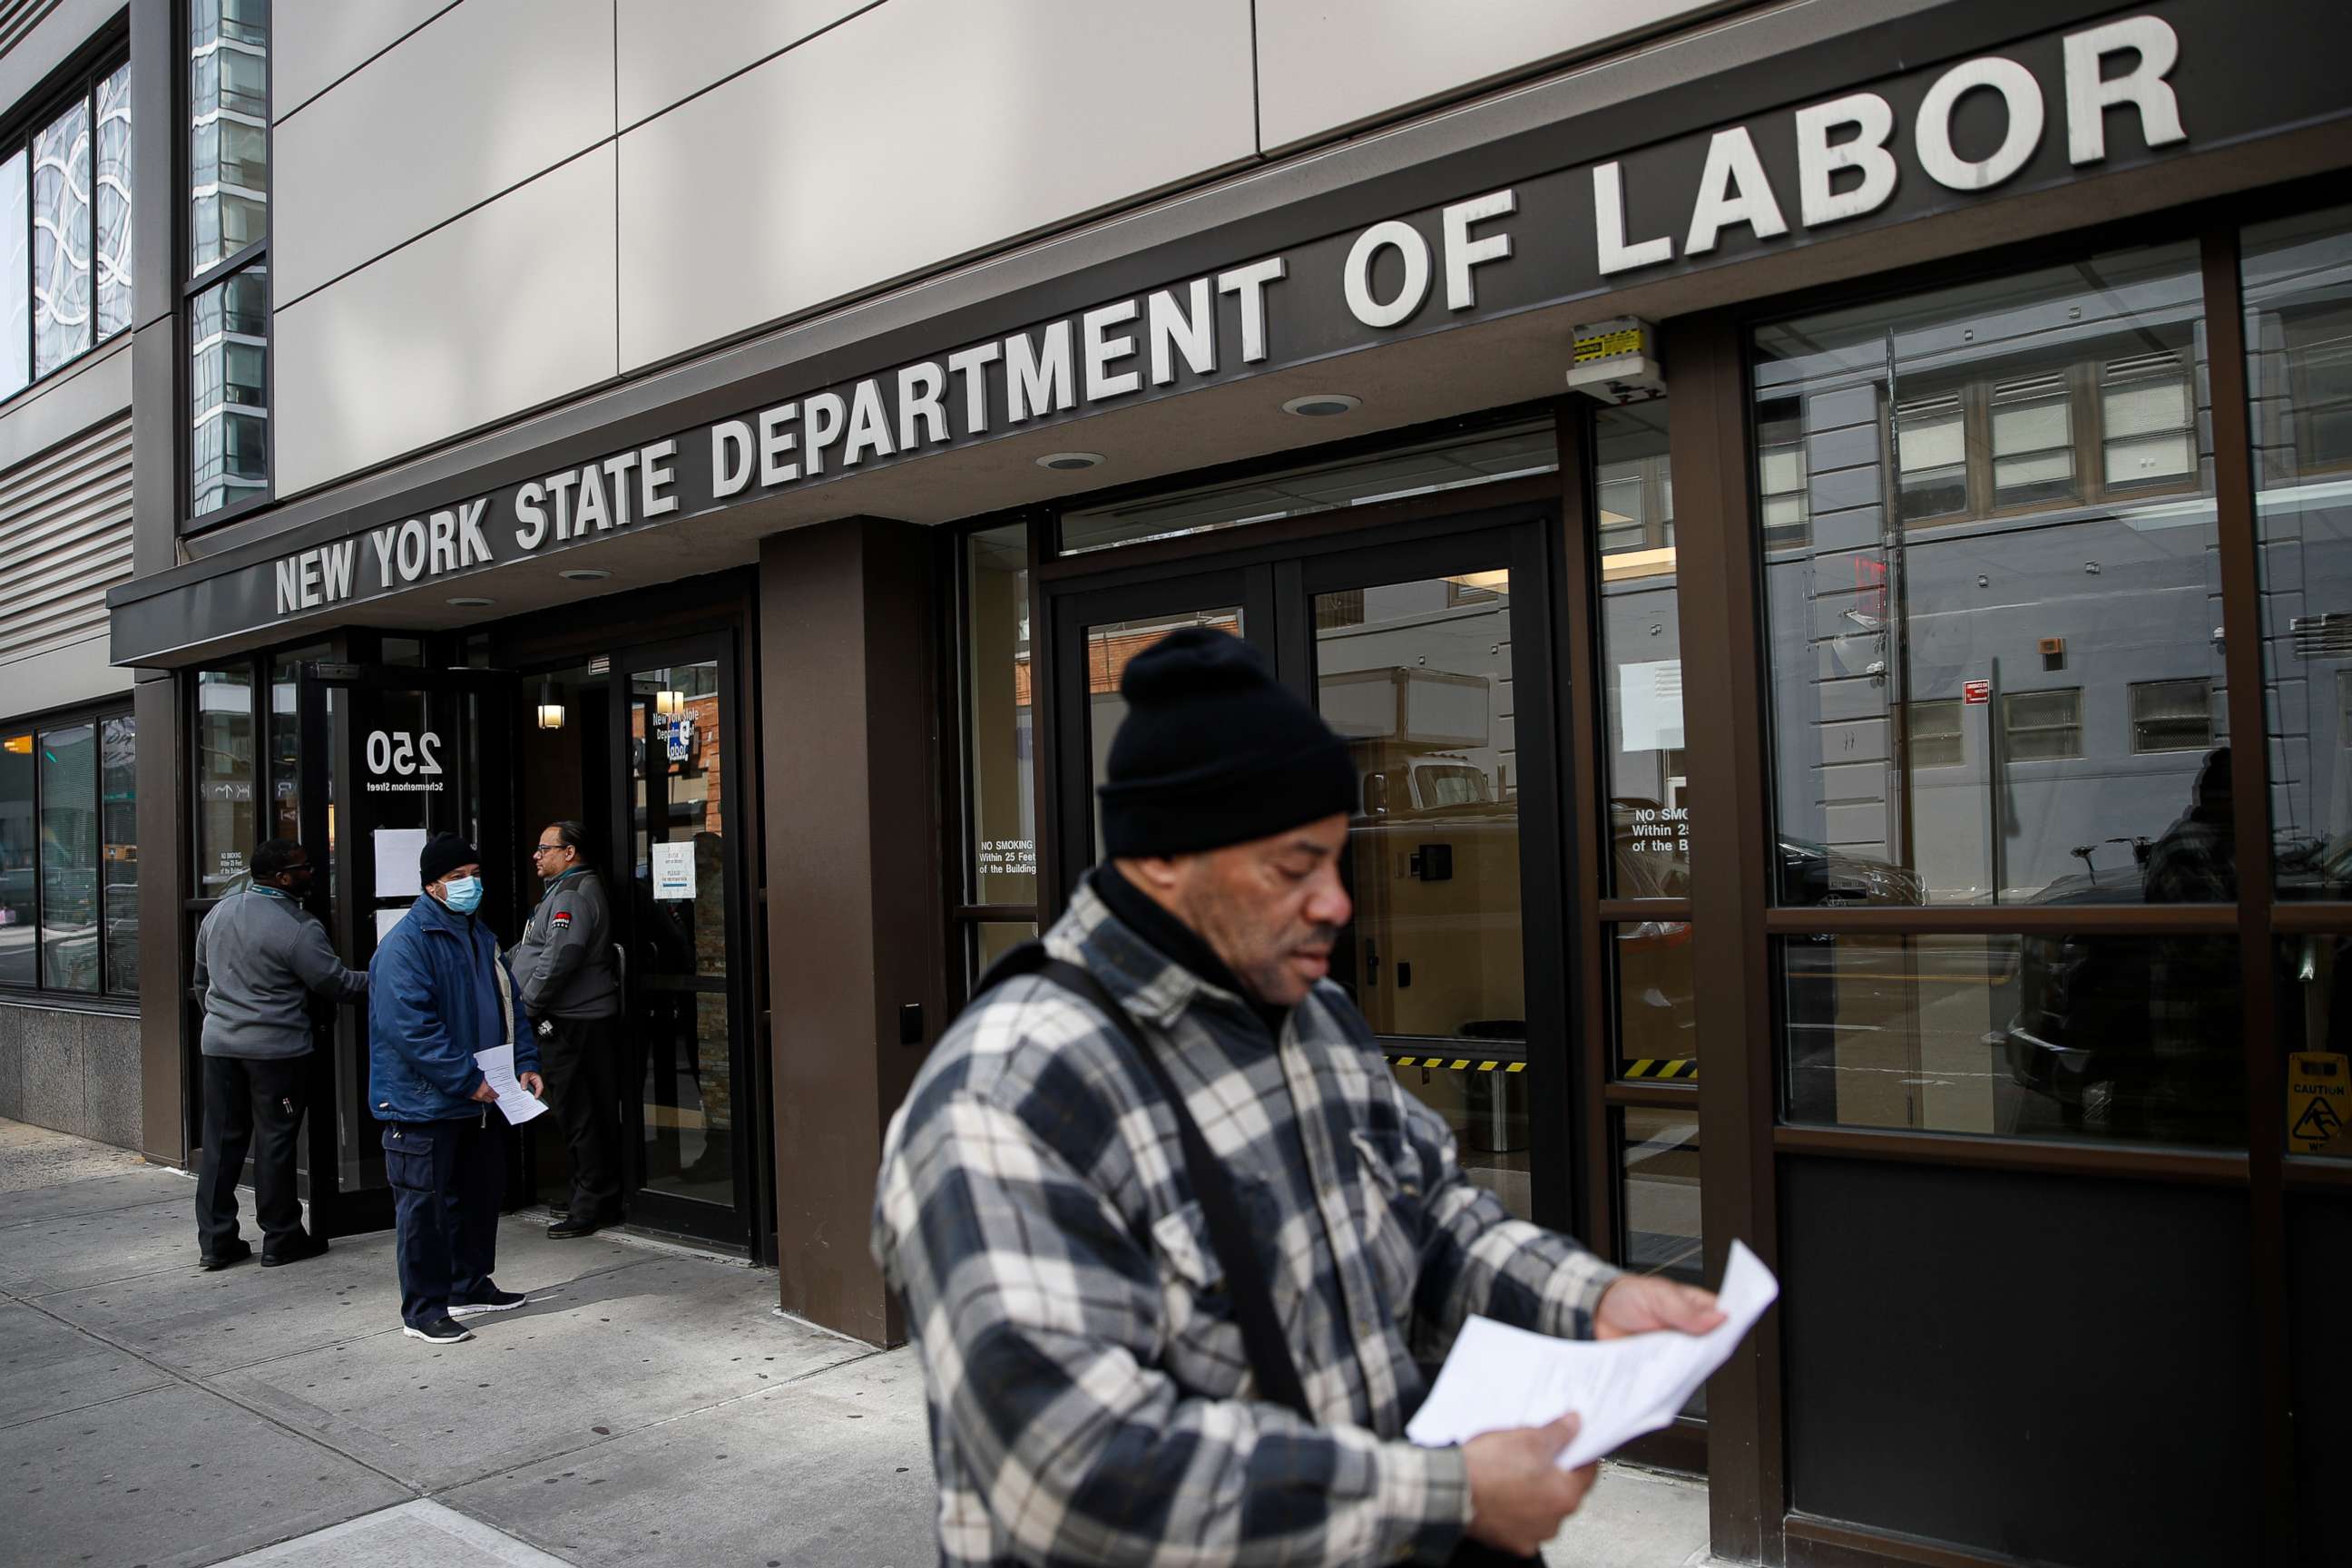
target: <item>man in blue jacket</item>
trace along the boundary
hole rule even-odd
[[[511,1045],[519,1080],[535,1095],[543,1091],[532,1031],[496,940],[475,915],[483,895],[478,856],[463,838],[445,833],[429,841],[419,858],[424,892],[378,947],[370,966],[370,1102],[383,1131],[388,1181],[395,1195],[397,1249],[404,1334],[436,1343],[455,1343],[472,1338],[457,1318],[514,1309],[526,1298],[497,1288],[492,1276],[506,1162],[507,1127],[476,1053]]]

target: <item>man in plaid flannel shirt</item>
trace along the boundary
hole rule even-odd
[[[872,1247],[906,1310],[928,1385],[942,1563],[1357,1563],[1445,1560],[1468,1540],[1529,1554],[1577,1508],[1593,1476],[1556,1468],[1576,1418],[1426,1449],[1401,1437],[1426,1387],[1415,1359],[1437,1360],[1471,1313],[1570,1337],[1711,1328],[1719,1319],[1706,1292],[1618,1273],[1568,1238],[1517,1220],[1461,1172],[1450,1130],[1393,1079],[1362,1017],[1327,973],[1333,939],[1352,910],[1338,868],[1358,784],[1343,742],[1236,637],[1188,627],[1135,658],[1121,683],[1129,704],[1100,789],[1107,852],[1045,940],[1052,955],[1087,969],[1140,1025],[1238,1193],[1314,1424],[1258,1391],[1171,1116],[1123,1034],[1090,1003],[1038,974],[1007,980],[980,998],[935,1049],[887,1132]]]

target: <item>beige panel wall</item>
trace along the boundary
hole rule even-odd
[[[613,135],[613,13],[608,5],[572,0],[470,0],[436,18],[274,129],[272,148],[276,193],[272,240],[275,300],[289,304],[320,285]]]
[[[672,106],[684,98],[793,45],[868,5],[874,0],[695,0],[684,5],[676,0],[617,0],[617,91],[621,125],[632,125]]]
[[[1698,12],[1720,7],[1723,0],[1465,0],[1453,5],[1423,0],[1255,0],[1262,146],[1271,153],[1574,53]]]
[[[279,118],[292,113],[341,78],[453,4],[454,0],[283,0],[271,7],[272,55],[271,110]]]
[[[614,373],[614,149],[609,142],[276,314],[274,351],[277,491],[283,497],[604,380]]]
[[[621,139],[622,364],[630,369],[1058,221],[1247,159],[1254,152],[1249,0],[1197,0],[1179,7],[1145,0],[1025,0],[1019,5],[973,5],[962,0],[892,0],[631,132]]]

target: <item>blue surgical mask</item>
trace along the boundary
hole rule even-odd
[[[461,913],[471,913],[478,908],[483,897],[483,883],[478,876],[449,879],[445,884],[444,901],[449,909]]]

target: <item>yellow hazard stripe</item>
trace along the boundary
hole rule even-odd
[[[1622,1076],[1628,1079],[1666,1080],[1696,1079],[1699,1066],[1696,1058],[1640,1058],[1626,1064]]]
[[[1394,1055],[1388,1055],[1387,1059],[1396,1066],[1465,1071],[1522,1073],[1527,1064],[1519,1060],[1489,1059]]]

